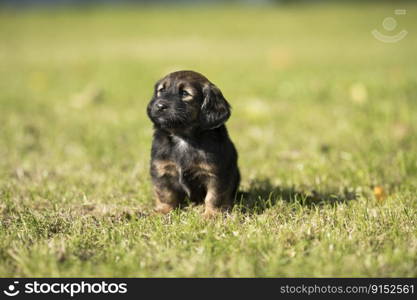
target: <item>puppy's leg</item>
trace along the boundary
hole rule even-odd
[[[176,207],[179,206],[180,202],[186,197],[184,192],[179,184],[179,176],[175,165],[172,161],[153,160],[151,166],[151,174],[154,187],[155,200],[156,202],[155,211],[164,214],[168,213]]]
[[[222,211],[230,211],[233,206],[236,194],[240,181],[240,174],[238,169],[236,168],[231,177],[225,178],[221,178],[218,176],[211,177],[211,178],[207,185],[207,193],[204,201],[205,203],[205,209],[204,216],[207,218],[214,216]]]
[[[215,179],[209,182],[207,189],[207,193],[204,201],[205,205],[204,217],[209,218],[216,216],[219,213],[223,211],[227,211],[232,208],[233,198],[232,192],[230,189],[222,187]]]
[[[154,185],[155,200],[156,202],[155,211],[159,213],[167,214],[175,208],[179,206],[180,202],[184,199],[185,195],[183,192],[176,189],[171,186],[167,185]]]

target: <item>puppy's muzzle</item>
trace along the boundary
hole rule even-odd
[[[166,109],[167,108],[169,107],[164,103],[158,103],[154,106],[156,106],[156,110],[158,111],[162,111]]]
[[[168,103],[164,100],[159,100],[155,102],[153,106],[153,110],[156,112],[161,112],[167,109],[168,107]]]

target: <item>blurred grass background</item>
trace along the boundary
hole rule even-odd
[[[0,7],[0,276],[417,276],[416,200],[417,180],[417,37],[417,4],[409,2],[384,3],[356,3],[249,6],[230,5],[200,6],[140,6],[34,7],[30,9]],[[240,155],[242,202],[229,218],[216,220],[211,226],[201,219],[198,208],[179,211],[167,217],[149,217],[152,197],[148,167],[152,128],[145,111],[155,81],[167,73],[178,69],[191,69],[201,72],[220,87],[234,109],[228,127]],[[398,23],[397,31],[408,30],[408,36],[397,43],[384,43],[372,37],[371,30],[377,29],[385,33],[381,22],[398,8],[407,9],[407,15],[395,17]]]

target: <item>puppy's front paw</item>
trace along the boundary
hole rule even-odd
[[[156,213],[163,214],[167,214],[172,211],[175,207],[169,204],[163,203],[158,203],[154,209],[155,214]]]
[[[206,207],[204,212],[203,215],[204,219],[213,219],[222,214],[220,209],[212,208],[208,208]]]

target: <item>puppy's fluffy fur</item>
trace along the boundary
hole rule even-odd
[[[151,166],[150,171],[155,193],[157,212],[166,213],[179,206],[186,197],[195,202],[205,202],[205,215],[210,216],[223,209],[231,209],[240,180],[240,175],[237,163],[237,152],[229,137],[225,124],[231,114],[230,106],[219,89],[204,76],[194,71],[178,71],[167,75],[155,84],[154,94],[147,108],[148,115],[154,125],[154,131],[151,155]]]

